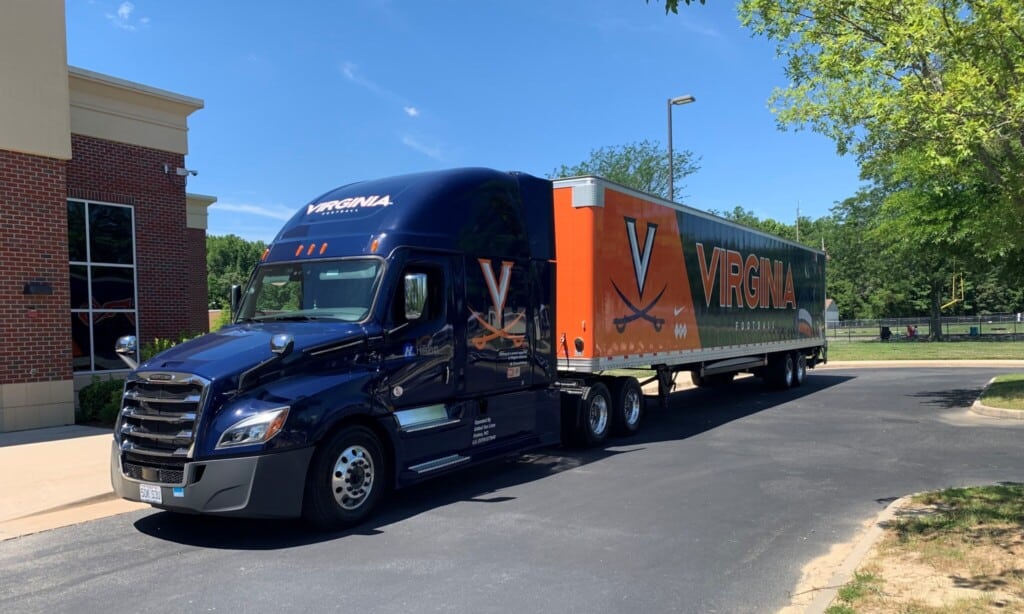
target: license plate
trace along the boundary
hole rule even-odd
[[[160,504],[162,503],[162,491],[160,486],[143,484],[139,484],[139,493],[141,502]]]

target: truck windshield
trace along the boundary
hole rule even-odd
[[[372,305],[382,266],[382,260],[365,258],[314,262],[263,265],[259,267],[252,282],[243,297],[238,316],[238,321],[296,320],[329,319],[357,322],[366,318]]]

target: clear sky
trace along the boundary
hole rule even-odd
[[[771,45],[740,27],[733,3],[713,0],[665,16],[663,3],[640,0],[519,0],[515,2],[362,0],[219,1],[201,0],[67,0],[68,63],[80,67],[204,100],[205,108],[191,115],[187,167],[200,173],[188,179],[188,191],[218,197],[209,217],[209,234],[233,234],[269,242],[285,219],[319,193],[353,181],[439,168],[482,166],[547,175],[560,165],[584,161],[593,149],[648,139],[667,142],[666,99],[692,93],[698,102],[674,108],[674,148],[691,150],[701,158],[701,170],[676,189],[684,203],[703,209],[730,210],[738,204],[762,216],[792,223],[798,204],[802,215],[820,217],[860,185],[854,159],[838,157],[831,141],[810,132],[779,131],[766,103],[771,90],[787,82]]]

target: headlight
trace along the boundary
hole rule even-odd
[[[287,418],[290,407],[285,406],[252,415],[236,423],[227,429],[220,438],[216,447],[218,449],[237,446],[256,444],[268,441],[280,432]]]

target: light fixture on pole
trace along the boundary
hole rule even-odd
[[[669,200],[675,202],[674,183],[673,157],[672,136],[672,107],[675,105],[683,105],[695,102],[696,98],[690,94],[668,99],[667,102],[668,128],[668,168]]]

